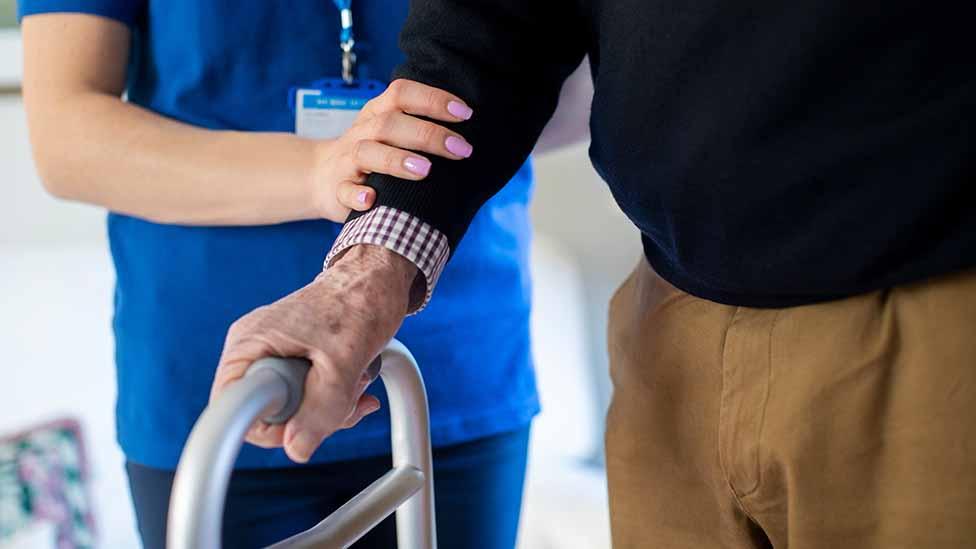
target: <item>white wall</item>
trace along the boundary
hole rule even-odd
[[[103,214],[94,208],[82,205],[59,202],[42,192],[33,168],[27,136],[26,120],[20,99],[12,96],[0,96],[0,205],[0,245],[19,244],[63,244],[69,242],[101,242],[104,237]]]
[[[13,29],[0,29],[0,87],[7,87],[15,85],[21,80],[22,72],[22,54],[21,43],[19,37],[19,32]]]
[[[538,181],[537,190],[532,207],[534,225],[537,230],[557,240],[575,255],[581,270],[583,286],[585,290],[585,317],[592,382],[597,393],[600,417],[609,403],[610,387],[607,367],[606,336],[608,303],[612,294],[636,264],[641,252],[638,232],[617,207],[607,187],[593,169],[587,155],[587,144],[582,144],[562,149],[536,158]],[[593,460],[602,462],[602,435],[594,444]]]

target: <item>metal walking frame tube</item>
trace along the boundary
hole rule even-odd
[[[297,409],[301,399],[309,363],[301,359],[272,359],[257,361],[242,379],[232,384],[204,411],[190,435],[177,469],[168,517],[167,549],[219,549],[224,501],[231,472],[248,428],[258,417],[277,423],[286,421]],[[414,359],[405,346],[393,339],[380,356],[380,374],[388,393],[391,418],[393,469],[314,527],[271,546],[276,549],[301,547],[346,548],[395,510],[399,549],[436,549],[431,449],[427,400],[422,378]]]

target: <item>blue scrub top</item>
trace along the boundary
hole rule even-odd
[[[253,227],[195,227],[157,224],[129,216],[109,214],[108,229],[117,276],[114,322],[118,376],[118,438],[129,460],[153,467],[174,468],[189,430],[206,403],[226,331],[233,320],[306,284],[315,277],[341,226],[322,220]],[[83,12],[119,20],[134,30],[127,100],[163,115],[205,128],[256,131],[294,131],[294,118],[287,101],[288,88],[339,74],[338,14],[331,0],[294,0],[287,2],[243,2],[234,0],[20,0],[20,16],[49,12]],[[496,196],[483,207],[443,275],[428,309],[406,320],[397,337],[413,351],[425,376],[431,411],[432,439],[439,447],[524,427],[539,410],[529,343],[530,282],[528,268],[530,229],[527,206],[533,184],[529,164]],[[407,0],[353,1],[360,78],[386,79],[402,57],[395,42],[407,11]],[[324,462],[377,455],[389,451],[389,421],[385,410],[365,418],[355,429],[337,433],[327,440],[311,461]],[[291,463],[281,450],[264,450],[246,444],[237,463],[239,467],[282,467]]]

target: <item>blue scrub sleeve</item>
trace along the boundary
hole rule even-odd
[[[30,15],[49,13],[76,13],[87,14],[109,18],[115,20],[132,27],[139,16],[144,12],[146,5],[144,0],[19,0],[18,5],[18,21]]]

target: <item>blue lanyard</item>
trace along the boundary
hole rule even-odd
[[[332,0],[339,11],[341,27],[340,34],[340,48],[342,51],[342,78],[346,84],[352,84],[355,79],[354,75],[355,71],[356,57],[353,51],[355,43],[353,36],[353,24],[351,6],[353,0]]]

